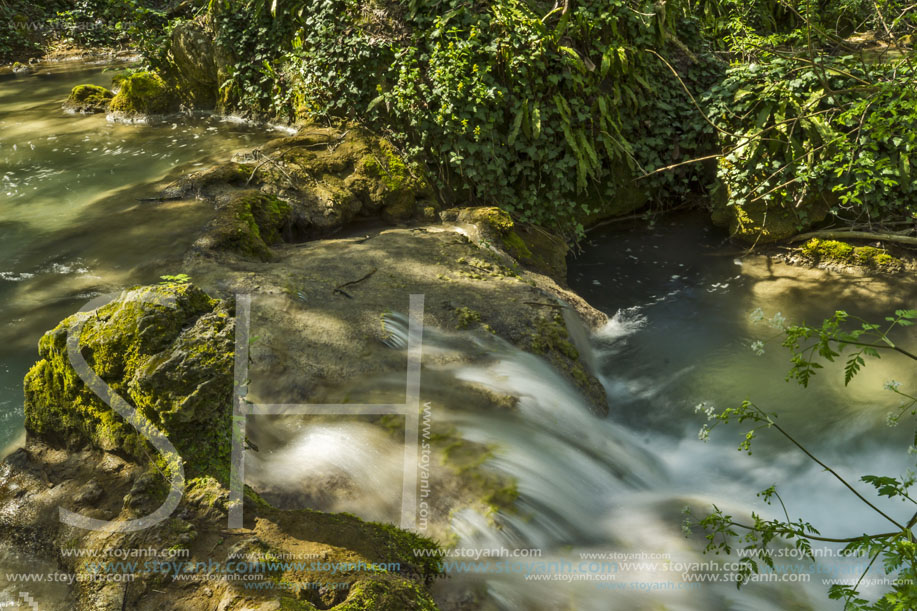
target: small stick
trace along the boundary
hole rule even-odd
[[[333,292],[335,294],[340,294],[348,298],[354,298],[343,290],[344,287],[353,286],[362,282],[373,276],[376,272],[378,268],[373,268],[372,270],[360,278],[352,281],[346,282],[336,287]]]

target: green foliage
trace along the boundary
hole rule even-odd
[[[122,47],[158,38],[166,20],[165,9],[169,2],[162,0],[56,0],[49,2],[30,2],[23,0],[2,0],[0,4],[0,61],[41,55],[49,43],[61,43],[66,45],[91,48],[104,47]],[[154,44],[148,44],[147,48],[152,49]]]
[[[76,0],[70,9],[58,12],[56,18],[51,21],[60,41],[81,46],[119,46],[129,42],[129,32],[135,11],[135,3],[130,0]]]
[[[781,222],[773,206],[787,212],[782,220],[800,228],[828,213],[852,221],[911,217],[914,182],[909,180],[917,104],[911,61],[891,56],[870,62],[843,38],[869,26],[888,42],[903,40],[913,31],[917,14],[902,0],[819,2],[812,0],[680,0],[661,4],[643,0],[583,1],[564,9],[538,0],[500,0],[486,5],[420,0],[332,0],[269,5],[263,0],[215,0],[207,7],[219,43],[234,59],[219,95],[226,108],[289,119],[357,120],[387,135],[410,159],[431,165],[434,185],[446,201],[499,205],[517,218],[576,233],[582,220],[626,212],[650,202],[679,202],[705,192],[713,177],[701,162],[719,150],[718,178],[729,205],[771,209],[770,224]],[[727,73],[707,50],[711,44],[733,62]]]
[[[248,113],[260,115],[279,115],[291,85],[278,70],[280,57],[291,47],[293,36],[292,20],[288,15],[294,9],[288,6],[275,17],[263,0],[213,0],[209,6],[209,13],[213,20],[217,44],[228,52],[236,61],[230,65],[228,77],[220,86],[220,97],[224,107],[242,110]]]
[[[855,222],[913,216],[915,209],[910,157],[917,148],[917,92],[909,85],[917,75],[909,63],[866,65],[853,56],[837,57],[819,56],[812,63],[800,58],[775,55],[762,62],[732,66],[723,82],[713,87],[705,97],[711,116],[720,129],[724,154],[719,163],[718,176],[728,190],[731,205],[744,205],[760,201],[798,210],[815,203],[829,207],[835,215]]]
[[[881,611],[914,609],[917,604],[917,553],[913,529],[917,523],[917,510],[907,519],[897,519],[879,508],[778,424],[777,418],[746,399],[739,408],[729,408],[718,414],[708,413],[712,426],[704,425],[701,438],[706,439],[712,429],[728,422],[751,422],[756,426],[748,431],[738,449],[751,454],[751,443],[759,430],[773,430],[784,436],[809,458],[842,483],[856,498],[895,527],[888,532],[842,538],[823,536],[811,523],[791,518],[775,485],[757,495],[769,504],[775,499],[780,503],[782,517],[768,520],[752,512],[752,523],[741,523],[714,505],[714,511],[695,524],[688,516],[686,527],[699,526],[706,532],[706,552],[730,554],[736,545],[743,545],[744,549],[758,552],[741,557],[738,586],[744,584],[761,569],[755,560],[762,560],[769,568],[774,569],[768,546],[776,541],[791,543],[813,562],[812,542],[819,541],[845,544],[841,553],[866,557],[871,560],[855,585],[832,585],[829,590],[829,598],[843,601],[845,611]],[[801,325],[786,326],[783,345],[792,352],[792,367],[787,377],[805,386],[823,365],[818,361],[833,362],[845,353],[844,380],[848,385],[866,364],[866,357],[879,358],[881,351],[894,352],[917,362],[917,355],[903,348],[892,339],[892,331],[913,325],[917,318],[917,310],[902,309],[887,317],[884,324],[869,322],[839,311],[816,327]],[[908,505],[917,505],[911,490],[917,482],[917,476],[910,470],[904,478],[864,474],[859,480],[874,489],[875,496],[899,500]],[[864,577],[879,559],[886,574],[892,576],[891,588],[872,602],[863,597],[859,589]],[[889,381],[884,387],[902,399],[899,407],[888,415],[888,425],[895,426],[906,416],[917,416],[917,397],[901,391],[899,382]],[[908,455],[917,452],[917,426],[913,443],[908,449]]]
[[[745,57],[757,55],[761,50],[781,45],[794,46],[841,44],[844,38],[858,32],[873,31],[886,40],[892,40],[917,32],[917,17],[912,9],[913,3],[907,0],[699,0],[694,3],[704,23],[707,35],[721,49],[742,53]]]
[[[572,231],[589,213],[629,210],[646,202],[650,195],[676,200],[702,189],[707,178],[690,164],[633,185],[632,179],[711,150],[712,134],[665,63],[645,50],[654,49],[686,68],[685,83],[701,92],[716,75],[720,65],[705,53],[697,24],[686,6],[666,12],[647,0],[588,1],[575,3],[566,14],[546,2],[505,0],[475,7],[455,0],[446,3],[339,0],[271,6],[259,0],[228,0],[209,4],[217,40],[235,59],[222,86],[221,99],[230,109],[291,119],[303,117],[333,121],[353,118],[382,132],[413,160],[422,160],[432,167],[435,185],[446,199],[499,205],[518,218]]]
[[[66,5],[64,1],[36,3],[25,0],[3,0],[0,4],[0,63],[16,59],[23,59],[41,54],[41,44],[48,34],[50,29],[47,23],[55,14],[57,10],[63,9]]]
[[[635,198],[624,193],[630,179],[686,157],[698,149],[698,126],[685,118],[695,117],[667,68],[642,48],[662,48],[673,23],[643,4],[638,8],[652,17],[637,15],[634,2],[578,2],[566,16],[534,3],[504,1],[482,10],[455,1],[444,7],[418,1],[408,6],[412,34],[409,41],[393,46],[394,66],[377,82],[375,98],[354,100],[352,112],[375,124],[396,126],[404,132],[395,136],[412,153],[437,162],[440,189],[482,203],[496,202],[520,219],[562,228],[620,198]],[[682,196],[698,178],[663,175],[642,185],[644,191],[662,186],[680,186]]]

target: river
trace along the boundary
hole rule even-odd
[[[901,475],[914,463],[906,452],[911,433],[906,427],[888,428],[885,414],[898,403],[882,386],[891,378],[912,389],[917,381],[912,363],[890,357],[872,363],[846,388],[840,365],[825,367],[807,390],[785,380],[790,354],[780,346],[781,321],[816,323],[839,308],[879,321],[897,308],[914,307],[917,290],[903,278],[879,279],[792,267],[761,256],[744,256],[701,216],[683,215],[595,230],[569,262],[570,287],[610,317],[607,325],[589,337],[585,355],[608,392],[609,416],[596,417],[575,388],[539,358],[491,338],[426,333],[424,351],[483,350],[489,357],[440,371],[435,382],[473,383],[519,398],[514,410],[489,414],[449,400],[439,387],[421,387],[434,421],[450,425],[460,437],[490,449],[482,468],[513,482],[518,496],[511,509],[486,513],[443,503],[438,517],[456,554],[485,549],[523,550],[499,571],[456,573],[434,589],[443,609],[721,610],[839,609],[826,599],[824,578],[851,578],[861,562],[826,558],[814,566],[788,555],[782,583],[753,583],[738,591],[732,583],[691,583],[695,576],[716,573],[703,564],[738,560],[702,554],[703,534],[683,532],[684,508],[702,517],[714,504],[744,520],[752,510],[770,518],[783,513],[755,495],[775,483],[791,517],[812,522],[826,535],[848,536],[883,527],[882,520],[774,431],[760,431],[750,456],[735,449],[748,427],[727,426],[714,430],[706,443],[697,437],[708,409],[719,410],[752,398],[819,457],[852,482],[865,473]],[[5,323],[0,333],[0,442],[11,443],[22,434],[22,376],[34,360],[38,337],[94,295],[168,274],[211,211],[196,201],[147,203],[154,183],[267,140],[270,132],[217,117],[188,118],[154,126],[112,124],[102,116],[73,116],[59,109],[71,86],[85,81],[108,85],[111,75],[93,67],[0,79],[0,308]],[[320,498],[307,495],[315,508],[351,511],[365,518],[397,522],[398,502],[391,496],[402,473],[401,446],[375,428],[359,423],[313,421],[283,434],[282,443],[247,459],[254,487],[319,490],[332,478],[349,484]],[[536,581],[525,576],[534,560],[571,567],[560,577]],[[886,501],[879,506],[906,519],[907,507]],[[393,319],[392,334],[407,332]]]

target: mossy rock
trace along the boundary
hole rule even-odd
[[[268,261],[274,258],[270,245],[282,242],[285,233],[289,231],[291,219],[291,209],[290,205],[274,196],[255,190],[243,190],[232,196],[226,204],[219,208],[216,219],[212,222],[205,239],[209,247],[219,250],[233,251],[247,257]]]
[[[172,32],[170,52],[173,60],[173,70],[170,74],[176,83],[179,97],[191,107],[210,109],[215,108],[220,85],[216,50],[212,34],[202,25],[194,21],[184,21],[177,24]]]
[[[55,445],[82,446],[87,444],[104,450],[121,452],[143,462],[154,453],[142,436],[84,384],[71,365],[67,352],[68,335],[78,320],[86,320],[79,339],[79,347],[91,370],[167,435],[194,472],[217,474],[225,482],[230,447],[232,374],[234,361],[234,313],[232,303],[212,299],[190,283],[133,288],[122,293],[116,300],[92,312],[73,315],[40,338],[39,360],[24,378],[26,432]]]
[[[764,244],[782,241],[810,228],[825,219],[830,211],[834,196],[832,194],[812,196],[800,206],[784,205],[779,202],[760,200],[742,204],[731,201],[731,196],[726,185],[720,181],[713,190],[711,196],[711,219],[714,225],[727,228],[731,237],[747,243],[756,244]]]
[[[496,246],[527,267],[550,276],[564,285],[566,279],[566,256],[568,248],[566,242],[561,238],[538,226],[519,223],[515,223],[510,214],[497,206],[454,209],[443,212],[443,219],[473,224],[480,230],[482,240]]]
[[[157,74],[150,72],[138,72],[123,78],[120,82],[120,90],[111,101],[110,110],[125,117],[140,117],[167,114],[178,110],[178,99],[175,90],[167,85],[165,81]]]
[[[302,127],[296,136],[274,140],[261,148],[259,159],[269,155],[272,162],[257,165],[252,180],[265,191],[282,196],[292,203],[295,229],[300,236],[317,237],[328,233],[357,218],[380,217],[391,223],[399,223],[423,214],[427,208],[439,209],[432,190],[421,174],[421,167],[408,165],[389,142],[360,127],[352,125],[343,130],[309,124]]]
[[[814,263],[820,263],[855,266],[866,267],[872,269],[886,271],[897,271],[903,267],[902,262],[883,250],[872,246],[861,246],[857,247],[842,241],[812,238],[800,249],[800,253]]]
[[[89,84],[83,84],[73,88],[69,96],[63,105],[64,110],[83,113],[96,113],[107,112],[110,104],[115,95],[113,92],[103,87]]]

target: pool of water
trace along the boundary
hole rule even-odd
[[[22,378],[37,356],[36,343],[42,334],[95,295],[137,283],[155,281],[159,275],[179,273],[176,263],[212,212],[208,206],[196,201],[140,201],[155,196],[158,182],[216,161],[224,161],[235,150],[256,146],[280,134],[222,117],[178,117],[163,124],[131,125],[109,122],[104,115],[67,114],[60,106],[74,85],[88,83],[109,86],[116,67],[77,65],[53,65],[38,69],[33,75],[0,75],[0,449],[17,439],[22,433]]]

